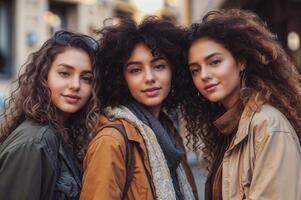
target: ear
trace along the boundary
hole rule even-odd
[[[242,59],[238,61],[238,65],[239,69],[241,72],[245,70],[246,68],[246,60],[244,59]]]

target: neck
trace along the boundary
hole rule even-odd
[[[237,87],[228,97],[221,101],[222,104],[226,110],[229,110],[231,108],[238,102],[240,94],[240,87]]]
[[[238,102],[239,98],[235,98],[237,99],[232,99],[232,100],[225,103],[224,102],[222,103],[225,109],[228,110],[230,109]]]
[[[58,110],[57,117],[58,120],[62,125],[65,124],[68,119],[70,115],[66,113],[59,111]]]

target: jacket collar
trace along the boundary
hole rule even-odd
[[[227,152],[232,150],[235,146],[242,142],[248,135],[249,133],[250,125],[255,113],[259,111],[261,106],[263,103],[263,101],[257,100],[253,99],[249,99],[244,108],[243,112],[239,121],[238,129],[233,139],[233,143],[232,144],[227,151]]]
[[[124,119],[119,118],[117,119],[112,119],[108,118],[104,115],[100,115],[99,118],[101,126],[103,126],[111,124],[121,124],[124,126],[128,139],[130,142],[138,144],[138,146],[143,157],[145,165],[145,167],[150,175],[152,174],[148,157],[146,146],[143,138],[140,134],[135,124],[128,121]]]
[[[239,100],[233,107],[228,110],[216,120],[213,122],[214,126],[218,129],[221,134],[225,135],[229,135],[235,133],[239,124],[240,119],[243,111],[243,106],[241,102]]]

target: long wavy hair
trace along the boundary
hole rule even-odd
[[[300,142],[301,142],[301,96],[300,77],[296,68],[290,60],[278,41],[276,35],[270,32],[266,24],[254,13],[237,9],[212,11],[205,15],[201,23],[192,24],[189,30],[186,40],[186,53],[195,41],[201,38],[208,38],[222,45],[231,52],[232,56],[238,61],[245,60],[246,66],[244,77],[244,86],[240,93],[240,98],[244,106],[249,99],[257,101],[258,97],[263,98],[264,101],[280,110],[288,119],[296,131]],[[188,122],[186,127],[189,133],[187,137],[196,149],[203,141],[201,148],[206,159],[211,161],[215,155],[218,148],[217,144],[219,136],[218,130],[214,127],[213,121],[226,110],[220,104],[207,101],[199,92],[194,85],[191,77],[188,73],[188,67],[186,67],[186,88],[193,88],[190,90],[185,90],[184,109],[184,115],[187,122]]]
[[[92,65],[95,66],[95,52],[81,39],[81,35],[73,33],[77,39],[72,40],[64,45],[65,44],[58,44],[53,37],[46,41],[39,50],[31,54],[23,67],[24,71],[15,82],[16,87],[10,95],[5,101],[5,109],[1,116],[2,120],[1,127],[0,143],[2,143],[10,134],[13,130],[25,120],[31,120],[42,125],[50,125],[55,131],[59,135],[63,138],[64,144],[72,148],[75,152],[79,159],[82,159],[88,137],[93,133],[98,122],[97,115],[97,102],[94,90],[92,90],[92,95],[84,107],[79,111],[71,115],[67,122],[63,125],[59,120],[59,113],[57,108],[51,100],[51,92],[48,86],[47,77],[52,63],[58,54],[65,52],[64,51],[69,48],[74,48],[81,49],[89,55]],[[95,83],[93,82],[91,87],[95,88]]]
[[[98,62],[99,70],[96,76],[97,82],[101,83],[99,89],[98,87],[97,95],[101,101],[102,107],[123,105],[133,100],[124,77],[124,68],[126,63],[135,47],[139,43],[144,43],[151,51],[154,56],[164,56],[172,69],[171,91],[163,103],[162,108],[168,110],[177,106],[179,101],[177,92],[181,87],[181,83],[175,80],[183,75],[179,70],[183,71],[182,67],[185,63],[182,49],[186,32],[186,29],[181,27],[176,26],[170,22],[159,19],[153,16],[151,16],[143,20],[140,24],[136,24],[133,20],[127,19],[123,19],[119,24],[115,25],[106,26],[100,30],[98,32],[101,37],[99,41],[100,47],[98,54]]]

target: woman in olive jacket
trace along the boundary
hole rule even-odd
[[[93,39],[87,36],[59,30],[53,37],[46,41],[40,49],[31,55],[22,75],[18,78],[17,87],[8,99],[1,126],[0,149],[0,199],[11,200],[35,200],[78,199],[81,186],[81,168],[78,162],[82,159],[84,140],[97,124],[96,111],[95,112],[96,102],[92,97],[93,75],[93,69],[97,44]]]
[[[186,88],[191,88],[186,96],[185,113],[188,131],[196,138],[201,138],[204,143],[203,153],[210,162],[210,172],[206,186],[206,199],[211,200],[265,199],[282,200],[301,200],[301,146],[301,93],[300,76],[285,52],[276,40],[276,36],[269,31],[267,26],[254,13],[235,9],[208,12],[201,23],[192,24],[187,37],[187,45],[188,64],[187,71],[191,75],[186,77],[189,82]]]
[[[181,45],[185,31],[169,22],[150,17],[146,19],[139,25],[130,20],[121,21],[118,25],[105,27],[101,30],[102,36],[100,40],[99,63],[99,71],[97,75],[101,87],[98,94],[103,107],[103,115],[101,115],[99,131],[90,144],[84,162],[83,188],[81,194],[81,200],[116,199],[122,199],[151,200],[156,199],[167,200],[176,199],[180,200],[197,199],[194,181],[186,161],[184,148],[178,133],[165,112],[177,108],[178,100],[176,93],[180,86],[176,79],[181,75],[178,70],[183,63],[183,58]],[[120,130],[111,126],[115,124],[121,125],[129,142],[124,139]],[[130,170],[126,166],[127,154],[131,157],[133,161]],[[127,143],[130,143],[132,151],[127,150]]]

